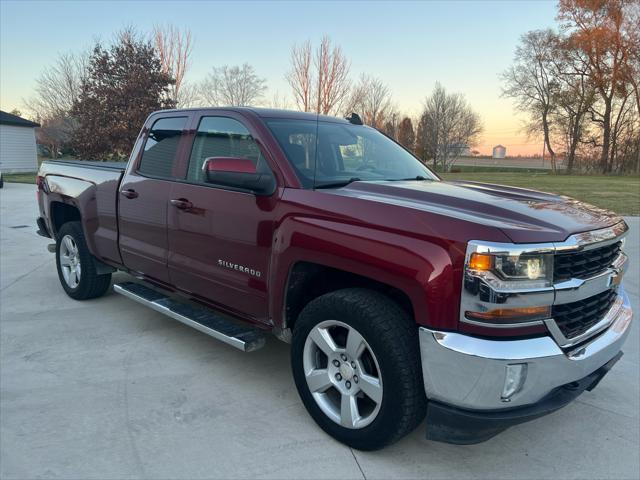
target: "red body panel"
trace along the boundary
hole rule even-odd
[[[259,197],[246,193],[184,183],[175,183],[171,190],[171,198],[184,198],[194,205],[188,209],[168,208],[168,232],[169,254],[168,265],[171,284],[218,307],[263,323],[268,323],[268,292],[267,284],[274,227],[274,209],[278,202],[277,194],[272,197]],[[249,268],[249,272],[229,267],[230,265]]]
[[[243,109],[209,109],[155,113],[148,119],[135,146],[124,176],[118,172],[45,162],[40,170],[51,192],[39,192],[40,210],[50,230],[54,232],[50,210],[52,202],[66,203],[79,209],[91,252],[101,261],[145,275],[148,279],[257,324],[281,326],[284,319],[287,282],[292,268],[299,262],[309,262],[361,275],[403,291],[411,301],[417,323],[440,329],[458,330],[458,309],[466,244],[471,240],[524,243],[561,241],[574,233],[611,225],[619,220],[615,215],[556,195],[493,185],[431,181],[387,182],[353,182],[349,187],[323,190],[304,190],[262,117],[308,115]],[[228,116],[243,123],[258,144],[277,182],[275,194],[263,196],[184,181],[191,147],[201,116]],[[177,115],[190,117],[175,158],[174,179],[164,180],[141,176],[136,169],[149,127],[160,117]]]
[[[52,222],[52,207],[55,203],[70,205],[82,213],[82,217],[85,236],[89,247],[93,254],[109,263],[122,264],[118,244],[117,191],[123,173],[122,170],[113,169],[81,167],[65,163],[44,162],[40,169],[39,176],[46,178],[48,193],[44,193],[41,186],[38,191],[38,200],[41,216],[45,219],[49,231],[55,234],[56,230]]]

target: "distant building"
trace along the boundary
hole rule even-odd
[[[40,125],[15,115],[0,111],[0,171],[3,173],[14,173],[35,172],[37,167],[36,143],[34,129]]]
[[[501,145],[498,145],[493,147],[493,152],[492,157],[495,159],[500,159],[505,158],[506,154],[506,147],[505,147]]]
[[[465,143],[453,143],[449,147],[450,154],[455,157],[464,157],[471,156],[471,151],[469,146]]]

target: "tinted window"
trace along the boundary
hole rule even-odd
[[[292,120],[267,120],[268,126],[276,138],[305,188],[316,186],[357,179],[365,181],[384,181],[417,178],[437,179],[422,163],[400,146],[376,130],[368,127],[341,123]]]
[[[268,172],[268,169],[257,144],[247,129],[239,122],[233,119],[224,117],[203,117],[200,122],[190,157],[187,175],[188,182],[204,183],[204,174],[202,168],[204,161],[211,157],[233,157],[250,159],[256,167],[259,172]]]
[[[183,131],[186,125],[187,117],[178,117],[159,119],[154,123],[148,136],[138,170],[141,174],[155,177],[168,178],[172,178],[172,171],[175,160],[177,148]]]

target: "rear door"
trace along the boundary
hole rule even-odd
[[[184,182],[175,182],[172,189],[173,204],[168,210],[169,272],[172,284],[224,309],[260,322],[268,322],[267,283],[274,227],[274,211],[280,190],[270,196],[257,196],[252,193],[234,190],[206,183],[202,169],[203,161],[209,157],[237,157],[250,159],[260,172],[273,174],[265,156],[247,125],[240,116],[230,113],[226,115],[203,115],[194,119],[195,135],[185,166]]]
[[[144,133],[143,145],[138,155],[133,157],[119,189],[119,246],[124,265],[130,269],[162,282],[169,283],[167,263],[168,254],[167,231],[167,213],[172,184],[176,178],[180,157],[184,152],[190,115],[177,113],[160,115],[150,121],[150,128]]]

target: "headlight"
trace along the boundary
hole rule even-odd
[[[535,256],[523,255],[521,256],[495,256],[495,269],[504,279],[525,280],[537,280],[546,278],[546,272],[547,266],[543,255]]]
[[[466,266],[466,272],[472,276],[483,279],[497,291],[514,288],[541,288],[550,287],[553,282],[553,254],[539,254],[523,253],[519,255],[496,253],[484,253],[474,252],[470,256]]]

